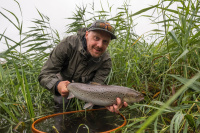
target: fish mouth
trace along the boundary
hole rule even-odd
[[[141,101],[144,100],[144,97],[142,96],[136,100],[139,102]]]
[[[144,100],[144,97],[143,97],[141,98],[140,99],[140,100]]]

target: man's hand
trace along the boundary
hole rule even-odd
[[[71,82],[67,81],[63,81],[59,82],[59,84],[57,86],[58,91],[61,95],[61,96],[65,97],[68,96],[69,92],[67,88],[67,85]]]
[[[119,109],[123,107],[124,106],[125,107],[129,106],[128,105],[126,102],[122,103],[120,98],[116,98],[117,104],[114,104],[110,106],[105,107],[111,112],[119,113]]]

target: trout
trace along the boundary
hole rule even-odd
[[[90,84],[78,83],[71,83],[69,84],[68,84],[67,88],[69,92],[69,95],[67,99],[71,99],[71,98],[75,97],[86,102],[87,102],[83,108],[85,109],[87,108],[91,108],[94,106],[92,105],[109,106],[115,104],[116,104],[116,98],[119,97],[123,103],[124,102],[131,103],[138,102],[144,99],[143,95],[139,92],[133,89],[131,89],[127,87],[111,85],[102,85],[94,83]]]

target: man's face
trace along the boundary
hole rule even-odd
[[[110,34],[104,31],[100,31],[100,30],[98,31],[86,31],[86,35],[85,35],[87,43],[87,53],[88,51],[91,55],[93,57],[97,58],[101,56],[106,50],[111,40],[111,38]]]

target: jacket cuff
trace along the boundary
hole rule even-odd
[[[61,81],[57,81],[55,87],[55,95],[57,96],[61,96],[59,92],[58,91],[57,87],[58,85]]]
[[[46,84],[47,89],[48,89],[52,91],[54,90],[54,87],[57,81],[58,81],[60,80],[56,78],[52,78],[54,79],[50,79],[52,80]]]

